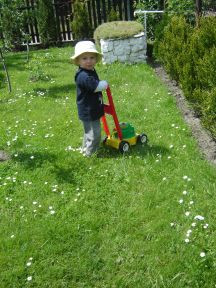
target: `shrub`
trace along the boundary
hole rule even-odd
[[[115,11],[113,7],[112,7],[110,11],[108,11],[108,15],[107,19],[108,17],[108,22],[117,21],[121,20],[120,19],[119,13],[116,11]]]
[[[74,9],[73,20],[71,24],[72,31],[74,39],[78,40],[82,40],[90,38],[94,37],[93,36],[93,31],[91,25],[89,21],[88,13],[85,6],[85,2],[81,2],[78,0],[76,0],[74,4]]]
[[[147,28],[146,26],[148,38],[151,41],[155,39],[155,32],[158,22],[159,24],[162,18],[162,15],[157,13],[150,13],[152,14],[147,14]],[[159,0],[151,0],[145,1],[147,0],[141,0],[135,5],[135,9],[145,10],[149,10],[153,11],[157,10],[161,10],[161,1]],[[138,22],[144,24],[144,16],[143,14],[139,14],[137,20]]]
[[[174,14],[180,16],[184,16],[184,17],[188,22],[193,23],[195,22],[195,1],[193,0],[167,0],[166,5],[167,6],[166,11],[167,12],[170,14]]]
[[[23,0],[12,1],[8,0],[4,0],[0,1],[0,7],[1,9],[0,18],[1,34],[3,34],[4,40],[4,46],[9,50],[19,50],[21,46],[22,42],[22,31],[24,24],[24,14],[23,10],[20,9],[24,3]]]
[[[30,61],[26,64],[26,66],[29,71],[29,81],[33,82],[42,81],[49,81],[50,79],[50,75],[47,74],[44,69],[47,65],[46,57],[41,57],[36,54],[33,54]]]
[[[193,97],[197,102],[195,103],[200,105],[196,105],[198,113],[201,116],[202,122],[207,129],[211,132],[215,139],[216,139],[216,88],[214,87],[213,89],[205,91],[206,90],[195,89],[193,93]]]
[[[58,38],[58,32],[56,27],[57,27],[55,20],[54,10],[53,7],[52,0],[39,0],[38,3],[37,17],[39,33],[40,33],[40,40],[43,46],[46,47],[53,43],[56,43]]]
[[[181,17],[174,16],[169,24],[164,28],[163,39],[159,42],[158,47],[157,55],[164,65],[168,73],[171,74],[172,78],[178,81],[180,77],[181,71],[185,63],[185,52],[187,48],[188,39],[191,32],[190,26],[186,22],[185,18]]]
[[[178,81],[182,88],[186,97],[192,104],[196,112],[201,118],[206,127],[216,136],[216,90],[215,86],[216,80],[216,49],[215,45],[216,41],[216,18],[212,17],[202,18],[199,27],[193,28],[181,17],[173,17],[170,23],[166,26],[161,34],[164,36],[158,42],[157,51],[157,55],[159,59],[164,65],[168,73],[170,73],[173,78]]]

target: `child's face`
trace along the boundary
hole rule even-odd
[[[97,61],[96,55],[95,53],[91,53],[87,52],[82,54],[78,57],[78,63],[80,67],[85,69],[88,70],[93,70],[94,67]]]

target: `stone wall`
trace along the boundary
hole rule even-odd
[[[110,64],[116,61],[133,64],[134,63],[142,63],[146,62],[147,55],[146,57],[147,47],[146,38],[143,32],[142,33],[132,36],[134,37],[123,39],[105,39],[107,40],[101,39],[100,41],[101,47],[101,51],[103,55],[103,60],[102,60],[104,64]]]

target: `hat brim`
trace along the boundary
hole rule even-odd
[[[78,62],[78,57],[85,53],[94,53],[96,56],[96,62],[97,62],[101,61],[102,57],[102,54],[98,52],[94,51],[96,50],[91,51],[93,50],[90,50],[77,54],[74,55],[70,58],[72,63],[78,66],[79,65]]]

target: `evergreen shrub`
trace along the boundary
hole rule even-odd
[[[41,44],[45,47],[47,47],[51,44],[55,44],[57,42],[58,36],[57,26],[56,24],[54,12],[53,1],[51,0],[39,0],[38,3],[37,18],[38,26],[40,37]]]
[[[174,16],[169,23],[164,29],[162,40],[159,42],[156,55],[163,63],[168,73],[171,74],[172,78],[178,81],[181,75],[181,71],[184,65],[188,41],[189,36],[191,32],[190,26],[186,21],[184,17],[180,17]]]
[[[87,10],[85,6],[85,1],[83,2],[76,0],[74,4],[73,19],[71,25],[73,37],[76,40],[83,40],[88,39],[93,37],[93,30],[90,23],[88,14]]]
[[[216,138],[216,56],[216,49],[215,45],[216,41],[216,17],[203,17],[200,21],[200,26],[194,28],[187,23],[184,19],[185,18],[174,16],[162,32],[163,37],[158,41],[156,55],[159,60],[163,63],[165,68],[172,78],[178,81],[182,88],[186,97],[192,104],[196,112],[201,118],[204,124],[213,134]]]

